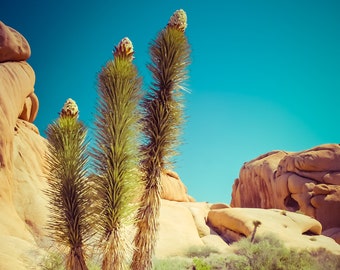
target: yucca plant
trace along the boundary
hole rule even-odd
[[[152,269],[152,258],[155,248],[157,232],[159,225],[160,197],[160,178],[162,170],[171,165],[171,159],[176,152],[175,149],[179,142],[179,137],[183,120],[183,106],[182,97],[184,88],[182,83],[187,77],[187,67],[189,63],[190,48],[185,33],[187,22],[186,13],[182,10],[177,10],[172,16],[166,28],[161,31],[151,45],[150,50],[152,63],[148,67],[152,73],[154,81],[150,91],[143,100],[142,105],[144,114],[142,122],[143,126],[143,130],[146,141],[142,148],[143,157],[142,166],[143,177],[142,178],[145,189],[141,199],[141,206],[138,211],[137,218],[137,232],[134,241],[136,248],[133,257],[131,267],[134,270],[145,270]]]
[[[132,222],[135,216],[137,196],[140,185],[140,172],[139,168],[140,158],[139,150],[140,118],[140,113],[138,109],[141,97],[141,80],[135,66],[132,62],[134,53],[132,43],[128,38],[124,38],[114,50],[114,59],[109,61],[102,69],[99,75],[98,84],[99,101],[97,106],[96,131],[96,146],[93,151],[96,178],[95,183],[99,197],[97,214],[100,214],[98,222],[101,239],[104,243],[102,270],[118,270],[128,268],[127,255],[132,244],[127,241],[126,226]]]
[[[257,220],[255,220],[253,221],[254,229],[252,233],[250,242],[253,243],[254,243],[255,237],[256,232],[258,227],[262,224],[261,221]]]
[[[85,262],[84,245],[89,238],[91,233],[91,214],[88,197],[89,191],[86,174],[86,165],[88,160],[88,156],[86,150],[87,145],[86,138],[87,130],[83,123],[78,120],[78,109],[77,105],[72,99],[68,99],[64,105],[59,118],[54,122],[48,126],[47,131],[48,148],[47,161],[49,172],[47,176],[49,185],[47,192],[50,204],[51,215],[48,223],[48,227],[50,234],[55,240],[59,244],[69,249],[68,255],[66,257],[66,270],[88,270]]]

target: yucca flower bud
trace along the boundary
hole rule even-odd
[[[113,52],[114,57],[124,57],[128,58],[128,60],[132,61],[134,58],[133,54],[134,54],[133,44],[132,43],[128,37],[124,37],[115,48]]]
[[[69,98],[64,104],[64,105],[59,115],[60,115],[61,119],[63,117],[71,116],[69,117],[78,117],[79,112],[78,107],[76,103],[73,99]]]
[[[178,10],[177,9],[171,17],[168,23],[168,27],[172,27],[184,32],[187,26],[187,17],[186,12],[182,9]]]

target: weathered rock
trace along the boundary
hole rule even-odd
[[[274,209],[246,208],[227,208],[225,209],[211,210],[208,215],[208,223],[213,229],[225,239],[236,241],[243,237],[249,237],[253,234],[254,226],[253,221],[260,221],[261,223],[256,231],[256,235],[273,234],[280,239],[284,241],[288,246],[300,248],[316,248],[323,247],[330,250],[335,253],[340,254],[340,247],[333,239],[320,235],[321,231],[321,224],[316,220],[305,215],[295,213],[287,211]]]
[[[35,268],[38,260],[44,252],[39,248],[45,245],[45,230],[47,214],[47,201],[43,191],[46,187],[46,180],[44,177],[43,159],[46,149],[46,140],[37,134],[33,125],[23,120],[18,120],[15,129],[15,133],[12,144],[12,154],[7,158],[11,158],[11,163],[7,159],[5,163],[12,166],[0,169],[0,182],[2,186],[6,186],[6,189],[0,190],[0,239],[2,239],[0,246],[0,269],[28,269],[30,265]],[[11,245],[15,246],[15,252],[11,249]],[[8,268],[11,264],[17,267]]]
[[[0,22],[0,155],[0,269],[38,269],[37,262],[43,252],[40,248],[43,244],[45,235],[44,230],[47,215],[46,202],[43,191],[46,186],[46,181],[44,177],[43,159],[46,149],[46,140],[40,136],[37,128],[27,121],[33,122],[38,110],[38,100],[34,92],[35,75],[33,70],[27,62],[21,61],[27,59],[30,55],[30,49],[26,40],[16,31]]]
[[[26,60],[30,57],[31,53],[30,47],[26,39],[18,32],[12,28],[6,25],[0,21],[0,62],[13,61],[22,61]]]
[[[296,153],[278,152],[272,152],[261,156],[249,162],[245,163],[240,172],[240,177],[234,183],[233,188],[231,206],[238,207],[277,208],[293,211],[300,211],[320,221],[324,229],[335,227],[340,227],[340,216],[338,212],[340,208],[340,144],[326,144],[308,150]]]
[[[199,236],[196,226],[195,222],[191,213],[188,208],[183,206],[176,202],[165,200],[161,200],[160,221],[159,219],[160,224],[159,235],[156,248],[156,252],[155,256],[158,258],[162,258],[172,256],[181,255],[185,255],[189,249],[195,246],[200,247],[205,246]]]
[[[184,202],[179,204],[187,208],[188,208],[192,215],[195,222],[196,228],[200,237],[210,235],[210,228],[206,223],[208,214],[210,210],[208,203],[202,202]]]
[[[230,250],[229,246],[224,242],[222,238],[218,235],[206,225],[207,216],[209,211],[209,205],[204,202],[178,202],[161,199],[160,218],[160,228],[156,248],[156,252],[155,256],[158,258],[177,256],[186,256],[190,250],[207,248],[218,252],[225,252]]]
[[[273,185],[275,177],[275,172],[280,161],[288,153],[281,151],[273,151],[244,164],[240,171],[239,179],[236,179],[233,186],[231,206],[234,207],[247,207],[270,208],[275,208],[276,201],[273,195]]]
[[[323,231],[322,234],[328,237],[332,238],[338,243],[340,243],[340,228],[338,227],[334,227]]]
[[[192,197],[187,194],[187,189],[186,187],[181,180],[177,173],[176,173],[172,171],[164,171],[161,176],[161,184],[162,188],[161,193],[161,198],[167,200],[177,201],[182,202],[191,202],[195,200]]]
[[[230,208],[231,207],[227,204],[223,203],[213,203],[215,204],[211,204],[210,207],[211,210],[222,209],[226,208]]]

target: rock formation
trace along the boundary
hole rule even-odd
[[[317,248],[322,247],[332,250],[335,254],[340,254],[340,246],[334,240],[322,235],[320,235],[322,226],[318,221],[305,215],[287,211],[275,209],[243,208],[227,208],[223,209],[211,210],[208,216],[208,224],[228,242],[233,242],[238,240],[242,237],[250,237],[254,229],[253,221],[260,221],[260,225],[256,231],[256,235],[273,234],[284,242],[288,246],[296,248]]]
[[[340,224],[340,215],[338,214],[340,207],[340,144],[326,144],[308,150],[296,153],[289,153],[281,151],[275,151],[261,156],[249,162],[245,163],[240,172],[239,178],[235,181],[233,186],[231,207],[239,207],[275,208],[293,211],[299,211],[318,220],[322,225],[324,232],[335,239],[339,238]]]
[[[186,186],[184,184],[181,180],[177,173],[176,173],[172,171],[164,171],[161,175],[161,184],[162,188],[161,193],[161,198],[164,199],[173,201],[186,202],[191,202],[195,200],[189,195],[188,195]]]
[[[34,92],[35,75],[33,70],[26,61],[30,54],[30,48],[25,38],[15,30],[0,22],[0,241],[0,269],[26,269],[30,265],[35,266],[41,250],[37,247],[42,244],[44,234],[43,229],[46,219],[46,200],[42,191],[45,186],[45,181],[42,164],[42,159],[46,150],[45,140],[39,135],[38,130],[32,123],[36,116],[38,109],[38,100]]]

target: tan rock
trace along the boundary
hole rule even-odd
[[[203,240],[204,245],[210,248],[211,248],[211,250],[219,252],[224,254],[228,252],[231,252],[231,247],[218,235],[210,234],[201,238],[202,242]]]
[[[194,201],[187,193],[187,189],[186,187],[181,180],[177,173],[176,173],[172,171],[164,171],[161,176],[161,184],[162,188],[161,193],[161,198],[167,200],[177,201],[182,202],[187,202]]]
[[[299,248],[314,248],[323,247],[335,253],[340,254],[340,247],[333,239],[325,237],[321,235],[321,224],[316,220],[304,215],[291,212],[274,209],[242,208],[227,208],[229,209],[210,210],[208,217],[208,222],[222,237],[230,237],[229,234],[224,236],[224,232],[231,231],[236,235],[250,237],[254,229],[253,221],[260,221],[261,225],[257,228],[256,235],[273,234],[289,246]]]
[[[43,160],[46,149],[46,140],[40,136],[37,127],[26,121],[33,121],[38,111],[38,100],[34,92],[35,74],[29,64],[23,61],[14,62],[27,59],[30,54],[30,49],[26,41],[19,33],[0,22],[0,63],[0,100],[0,240],[0,269],[38,269],[37,264],[38,257],[42,254],[41,246],[44,245],[46,220],[47,215],[46,200],[43,191],[47,181],[44,177],[44,164]]]
[[[327,184],[340,185],[340,172],[327,172],[323,177],[324,184],[325,183]]]
[[[26,60],[30,57],[31,53],[30,47],[26,39],[18,32],[12,28],[6,25],[0,21],[0,62],[13,61],[22,61]]]
[[[210,210],[208,203],[204,202],[182,202],[181,205],[187,208],[188,208],[192,215],[195,222],[196,228],[200,237],[202,238],[204,236],[210,235],[210,227],[206,224],[207,218],[208,213]]]
[[[291,154],[282,159],[280,163],[281,168],[284,168],[283,172],[285,171],[296,172],[303,176],[303,172],[315,172],[336,171],[340,171],[340,144],[326,144],[308,150],[296,153]],[[318,181],[320,179],[314,179]]]
[[[334,227],[323,231],[322,234],[328,237],[330,237],[334,239],[339,245],[340,243],[340,228],[338,227]]]
[[[202,241],[199,236],[196,226],[195,222],[191,213],[188,208],[184,206],[177,202],[161,199],[160,218],[160,224],[159,235],[156,247],[156,251],[155,256],[158,258],[163,258],[171,256],[184,255],[188,252],[189,249],[195,246],[198,247],[203,247],[204,245]]]
[[[231,207],[227,204],[223,203],[215,203],[210,205],[210,210],[220,209],[229,208]]]
[[[240,171],[239,179],[236,179],[233,185],[231,206],[235,207],[239,206],[246,207],[273,208],[275,204],[275,197],[273,196],[274,176],[275,172],[280,161],[288,153],[281,151],[273,151],[244,164]]]
[[[271,152],[246,163],[241,169],[239,179],[235,180],[233,187],[231,206],[240,207],[278,208],[293,211],[300,211],[320,221],[325,229],[333,227],[340,227],[340,215],[338,215],[338,209],[340,209],[340,175],[340,148],[339,144],[325,144],[308,150],[295,153],[277,152]],[[270,199],[267,194],[271,194]]]
[[[35,93],[31,93],[28,97],[26,97],[25,101],[21,114],[19,115],[19,119],[20,119],[33,123],[37,115],[38,110],[39,106],[39,102],[37,97]]]
[[[33,122],[37,114],[38,108],[38,103],[36,95],[34,93],[35,74],[31,66],[26,62],[9,62],[0,64],[0,90],[1,88],[0,97],[3,102],[1,103],[2,111],[0,116],[8,119],[8,125],[14,127],[17,119],[22,115],[24,119]],[[4,129],[9,126],[2,126],[0,128]]]
[[[321,186],[324,187],[320,189],[321,185],[316,185],[314,189],[316,191],[316,195],[311,198],[311,204],[315,209],[315,218],[319,220],[322,223],[325,230],[334,227],[340,227],[340,217],[339,213],[340,205],[340,186],[331,186],[327,188],[323,185]]]

